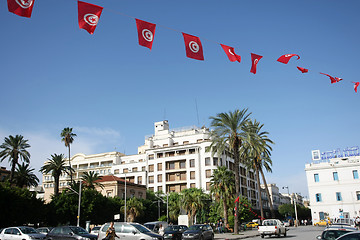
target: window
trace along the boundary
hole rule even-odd
[[[159,174],[157,177],[157,181],[160,182],[162,182],[162,174]]]
[[[206,173],[206,178],[210,178],[211,176],[211,170],[207,170],[205,171]]]
[[[137,167],[133,167],[132,170],[132,172],[137,172],[138,170],[138,168]]]
[[[174,162],[171,162],[167,163],[167,169],[172,170],[170,169],[175,169],[175,163]]]
[[[191,183],[190,186],[190,188],[195,188],[196,187],[195,183]]]
[[[316,202],[321,202],[322,201],[321,197],[321,193],[317,193],[316,196]]]
[[[157,165],[157,169],[158,171],[162,171],[162,163],[158,163]]]
[[[143,166],[142,169],[142,171],[145,171],[145,166]]]
[[[360,202],[360,191],[357,191],[356,194],[358,202],[359,200]]]
[[[150,154],[149,156],[149,160],[155,159],[154,158],[154,154]]]
[[[190,174],[190,179],[195,179],[195,171],[191,171]]]
[[[213,165],[216,166],[218,165],[218,159],[219,158],[215,157],[213,159]]]
[[[341,193],[340,192],[336,192],[336,200],[338,201],[342,201]]]
[[[195,159],[191,159],[189,160],[190,162],[190,167],[195,167]]]
[[[154,183],[154,176],[149,176],[149,183]]]
[[[137,181],[138,184],[142,184],[142,176],[138,176]]]
[[[315,182],[319,182],[319,174],[314,174],[314,178]]]
[[[180,169],[182,169],[186,168],[186,161],[180,161],[179,165],[180,163]]]
[[[158,192],[162,191],[163,189],[163,187],[162,186],[158,186]]]
[[[353,170],[353,179],[359,179],[358,171],[357,170]]]
[[[123,173],[128,173],[128,168],[124,168],[123,171]]]
[[[119,169],[115,169],[117,170],[114,170],[114,174],[119,174]]]
[[[338,181],[339,180],[338,175],[338,173],[337,172],[333,172],[333,177],[334,181]]]
[[[149,172],[154,172],[154,165],[152,164],[153,165],[149,165]]]
[[[205,158],[205,166],[210,166],[211,165],[210,161],[210,157],[206,157],[208,158]]]
[[[186,180],[186,173],[181,173],[180,176],[180,180]]]
[[[210,182],[206,182],[206,190],[210,190]]]

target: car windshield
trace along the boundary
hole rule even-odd
[[[76,234],[88,234],[88,232],[84,229],[80,227],[70,227],[71,230]]]
[[[142,233],[146,233],[151,231],[147,228],[139,224],[130,224],[133,226],[139,231]]]
[[[180,230],[180,226],[169,226],[165,228],[165,231],[176,231]]]
[[[344,234],[349,232],[350,231],[340,230],[328,230],[330,231],[325,231],[323,234],[323,235],[322,239],[329,240],[334,240],[342,235],[344,235]]]
[[[188,230],[200,230],[204,229],[204,226],[202,225],[193,225],[191,226],[190,226]]]
[[[151,230],[153,230],[155,226],[155,224],[144,224],[145,227]]]
[[[19,227],[19,229],[20,229],[22,233],[27,234],[39,233],[33,228],[27,227]]]
[[[91,230],[99,230],[100,228],[100,226],[96,226],[98,227],[95,227]]]

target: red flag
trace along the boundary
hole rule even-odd
[[[136,20],[135,18],[138,32],[138,37],[139,45],[149,48],[151,51],[155,33],[156,24],[151,23],[137,19]]]
[[[300,56],[296,54],[287,54],[280,56],[277,60],[277,61],[282,63],[287,64],[292,57],[296,56],[298,57],[297,60],[301,59],[300,58]]]
[[[88,3],[82,2],[83,1],[78,1],[78,17],[79,27],[86,30],[87,31],[91,34],[93,34],[100,18],[100,16],[102,12],[103,7],[102,7]]]
[[[262,56],[255,54],[251,53],[252,65],[250,72],[254,74],[256,74],[257,66],[257,65],[259,61],[263,56]]]
[[[299,71],[301,71],[303,73],[307,73],[308,71],[309,70],[301,67],[297,67]]]
[[[188,58],[192,58],[198,60],[204,60],[202,44],[201,43],[200,38],[184,33],[182,33],[184,38],[185,45],[186,51],[186,55]]]
[[[234,203],[239,202],[239,196],[238,196],[235,201],[236,202]]]
[[[357,94],[357,89],[360,84],[360,82],[353,82],[354,84],[354,89]]]
[[[331,84],[338,82],[344,79],[336,77],[333,77],[327,74],[319,72],[321,73],[319,74],[321,74],[325,75],[329,77],[331,81]]]
[[[223,49],[231,62],[237,61],[240,62],[241,60],[241,56],[240,56],[236,54],[235,53],[234,48],[232,47],[227,46],[222,44],[220,44]]]
[[[10,12],[11,12],[17,15],[30,18],[31,16],[34,3],[35,0],[7,0],[9,13]]]

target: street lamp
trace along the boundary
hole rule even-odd
[[[70,190],[79,195],[78,204],[78,208],[77,223],[78,228],[80,224],[80,216],[81,200],[82,185],[82,181],[80,179],[79,192],[77,192],[73,189],[70,186],[69,188]]]
[[[298,223],[297,211],[296,200],[296,194],[294,197],[294,202],[295,216],[296,220],[295,227],[297,227]],[[289,188],[288,186],[284,186],[283,189],[284,189],[286,188],[288,192],[288,194],[291,200],[292,200],[292,196],[291,198],[289,192]]]

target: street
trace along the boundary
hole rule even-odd
[[[288,229],[287,236],[285,237],[281,237],[281,239],[287,239],[306,240],[316,240],[316,237],[321,234],[324,228],[325,227],[305,226],[300,226],[298,227],[289,227]],[[252,229],[254,230],[248,230],[244,232],[242,232],[238,235],[233,235],[228,233],[226,234],[215,234],[215,238],[216,240],[231,239],[261,239],[261,238],[258,234],[256,229]],[[271,237],[266,237],[263,239],[278,239],[277,237],[273,236]]]

